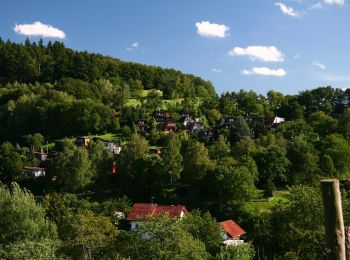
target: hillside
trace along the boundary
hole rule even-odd
[[[125,62],[96,54],[74,51],[57,42],[44,46],[41,42],[20,44],[0,41],[0,183],[0,205],[13,205],[11,214],[32,219],[40,216],[40,229],[47,230],[52,223],[56,233],[47,236],[56,240],[51,253],[79,259],[87,253],[80,250],[92,245],[100,245],[91,249],[92,257],[111,259],[117,254],[127,259],[153,259],[154,253],[166,249],[170,256],[175,246],[182,258],[204,259],[253,259],[254,251],[266,259],[272,255],[285,259],[321,259],[324,244],[323,211],[318,180],[325,178],[350,179],[350,91],[325,86],[291,95],[270,90],[265,96],[246,90],[227,92],[218,97],[210,83],[192,75],[186,75],[174,70]],[[138,205],[152,201],[169,209],[186,208],[191,214],[181,222],[165,217],[153,218],[135,234],[127,231],[130,223],[125,219],[133,203]],[[235,220],[247,233],[243,237],[250,242],[236,248],[227,248],[222,244],[221,230],[217,221]],[[345,184],[343,188],[344,224],[350,224],[350,193]],[[143,230],[157,235],[161,230],[160,241],[144,239]],[[7,253],[0,248],[0,256],[15,254],[17,247]],[[172,236],[168,244],[163,244],[163,233]],[[16,234],[13,241],[22,242],[22,237]],[[12,232],[10,228],[5,234],[12,239]],[[7,222],[0,222],[0,228],[5,229]],[[1,207],[6,218],[8,207]],[[28,213],[34,210],[39,213],[35,216]],[[11,216],[8,222],[17,225]],[[85,240],[85,232],[92,235]],[[145,253],[144,248],[155,248]]]
[[[185,74],[177,70],[145,65],[136,63],[122,61],[114,58],[86,52],[78,52],[65,47],[62,42],[50,42],[45,46],[41,40],[37,43],[27,40],[24,45],[8,41],[4,42],[0,37],[0,84],[13,83],[13,82],[28,83],[41,82],[53,83],[65,78],[72,78],[81,80],[85,82],[91,82],[101,79],[107,79],[118,85],[132,81],[140,80],[145,89],[158,89],[163,91],[165,97],[170,98],[176,98],[183,97],[192,93],[199,97],[215,96],[215,91],[211,83],[193,75]]]

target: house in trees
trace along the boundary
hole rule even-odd
[[[181,121],[185,127],[190,123],[195,123],[196,121],[194,116],[190,113],[182,113],[181,116]]]
[[[24,167],[23,170],[23,174],[26,176],[31,178],[44,177],[45,175],[46,168],[36,167]]]
[[[223,243],[228,246],[232,246],[237,245],[244,243],[244,240],[242,239],[241,238],[242,235],[247,234],[246,233],[237,223],[232,220],[228,220],[219,223],[222,229],[222,235]]]
[[[137,128],[140,130],[147,131],[151,128],[150,127],[147,121],[145,120],[138,120],[137,123]]]
[[[165,121],[167,122],[163,122],[159,124],[158,128],[159,130],[167,133],[176,131],[176,123],[171,121]]]
[[[153,203],[135,203],[132,208],[126,219],[130,224],[131,228],[130,229],[131,231],[135,231],[140,223],[142,223],[145,218],[148,217],[154,217],[159,216],[163,214],[168,214],[170,218],[175,218],[182,219],[186,214],[187,216],[188,212],[185,206],[179,205],[164,206]]]
[[[186,125],[186,130],[190,133],[197,133],[202,130],[204,130],[204,126],[200,123],[196,122],[191,122]]]
[[[265,122],[266,126],[270,127],[274,127],[284,122],[285,122],[285,118],[274,116],[276,117],[269,117],[265,118]]]
[[[82,146],[87,147],[89,144],[90,140],[91,139],[85,136],[82,137],[78,137],[76,138],[76,142],[75,142],[77,146]]]
[[[226,117],[224,118],[223,118],[219,121],[218,128],[221,129],[231,129],[235,123],[236,119],[235,117]]]
[[[170,113],[166,111],[157,111],[153,113],[153,117],[155,120],[155,121],[159,123],[160,122],[167,122],[170,118]]]
[[[113,154],[115,154],[119,155],[121,151],[121,147],[119,146],[115,143],[111,141],[103,141],[104,146],[107,151]]]

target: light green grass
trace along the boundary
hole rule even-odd
[[[121,134],[119,133],[115,134],[117,133],[105,133],[107,134],[97,135],[99,134],[92,135],[88,135],[88,136],[90,139],[97,138],[104,141],[119,141],[121,137]]]
[[[270,211],[272,207],[278,204],[279,203],[288,201],[289,191],[287,190],[284,190],[280,191],[276,191],[274,192],[274,196],[272,200],[268,200],[267,198],[262,198],[262,196],[257,199],[253,200],[249,202],[245,203],[245,209],[250,212],[254,212],[258,211],[259,212],[263,212]],[[261,196],[262,192],[264,191],[259,191]]]

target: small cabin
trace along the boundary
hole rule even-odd
[[[130,222],[130,226],[131,226],[130,230],[133,231],[137,230],[137,226],[141,223],[142,223],[145,218],[149,216],[154,217],[159,216],[163,214],[168,214],[170,218],[175,218],[182,219],[186,214],[187,216],[188,212],[185,206],[179,205],[163,206],[153,203],[135,203],[132,208],[126,219],[126,220]]]
[[[36,167],[24,167],[23,169],[23,173],[24,175],[32,178],[42,177],[46,176],[45,175],[46,168]]]
[[[82,146],[87,147],[89,145],[90,139],[90,138],[83,136],[85,137],[78,137],[76,138],[76,142],[75,142],[77,146]]]
[[[246,234],[246,230],[245,232],[237,223],[232,220],[229,220],[221,222],[219,224],[222,230],[222,237],[223,243],[227,246],[233,246],[238,245],[244,243],[244,240],[242,239],[242,235]]]

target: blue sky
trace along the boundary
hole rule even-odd
[[[270,89],[289,94],[295,94],[302,90],[328,85],[341,88],[350,87],[350,32],[350,10],[348,0],[246,0],[242,1],[224,0],[203,0],[199,1],[179,0],[174,1],[156,0],[102,0],[64,0],[56,1],[38,0],[28,1],[10,0],[2,2],[0,12],[0,37],[4,40],[23,42],[29,34],[31,40],[38,40],[42,35],[45,40],[61,40],[69,48],[101,53],[125,60],[178,69],[186,73],[192,73],[212,82],[219,94],[225,91],[253,90],[264,95]]]

